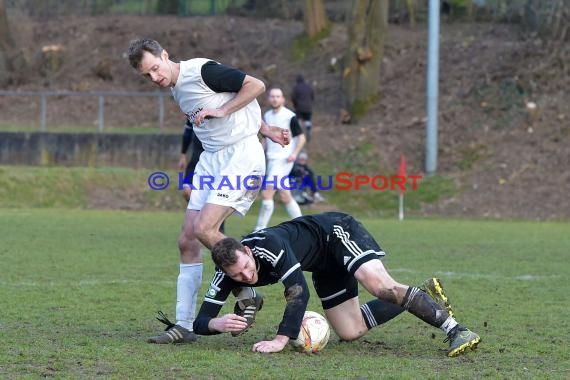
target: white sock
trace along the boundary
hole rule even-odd
[[[442,329],[447,335],[456,325],[457,327],[458,323],[453,317],[449,316],[440,327],[440,329]]]
[[[201,262],[194,264],[180,264],[180,271],[177,282],[176,322],[176,324],[181,326],[193,332],[193,324],[195,317],[197,297],[198,291],[201,285],[202,279],[203,266]]]
[[[297,202],[293,199],[290,202],[285,205],[286,209],[288,213],[292,220],[293,219],[302,216],[302,213],[300,207]]]
[[[274,210],[274,201],[272,200],[262,200],[262,204],[260,210],[256,227],[255,226],[255,231],[265,228],[266,228],[270,220]]]

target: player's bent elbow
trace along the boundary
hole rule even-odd
[[[262,94],[266,91],[266,87],[264,82],[262,80],[255,78],[252,77],[252,83],[256,90],[256,96],[258,96]]]
[[[250,93],[254,93],[256,97],[264,93],[266,89],[265,84],[262,80],[256,78],[248,75],[247,74],[242,85],[242,89],[246,87]]]
[[[261,80],[258,79],[260,90],[260,94],[264,93],[266,91],[266,87],[265,83]]]

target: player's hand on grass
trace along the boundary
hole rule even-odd
[[[244,330],[247,326],[247,321],[245,317],[239,316],[235,314],[227,314],[221,317],[211,319],[208,325],[211,331],[228,332],[234,332]]]
[[[267,138],[278,144],[282,146],[288,145],[290,142],[290,137],[289,130],[281,128],[274,126],[269,126],[263,122],[260,131],[260,133]]]
[[[224,117],[226,114],[222,109],[218,108],[214,109],[203,109],[195,115],[194,125],[198,127],[202,124],[205,119],[216,118]]]
[[[264,341],[258,342],[253,345],[252,350],[254,352],[269,353],[282,351],[286,344],[288,343],[289,339],[287,336],[277,335],[273,340],[269,341]]]

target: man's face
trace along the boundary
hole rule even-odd
[[[268,99],[268,100],[270,104],[273,109],[277,109],[281,107],[284,103],[285,99],[281,90],[279,89],[272,89],[269,94]]]
[[[145,51],[141,60],[139,72],[150,79],[154,83],[161,87],[167,87],[175,84],[176,78],[172,78],[172,69],[170,66],[167,53],[164,49],[159,57],[156,57],[150,53]]]
[[[252,285],[258,282],[258,277],[256,265],[253,255],[248,247],[245,247],[246,253],[236,250],[237,262],[234,264],[224,268],[224,271],[229,277],[238,282],[246,283]]]

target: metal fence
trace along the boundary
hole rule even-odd
[[[165,109],[164,97],[171,97],[171,93],[165,91],[143,92],[126,91],[122,92],[116,91],[102,91],[84,92],[62,91],[7,91],[1,90],[0,96],[17,97],[38,97],[40,100],[40,114],[39,121],[40,131],[46,131],[47,102],[49,97],[92,97],[97,99],[98,103],[98,131],[102,132],[105,128],[105,97],[148,97],[157,98],[157,111],[158,125],[160,130],[164,129]]]

